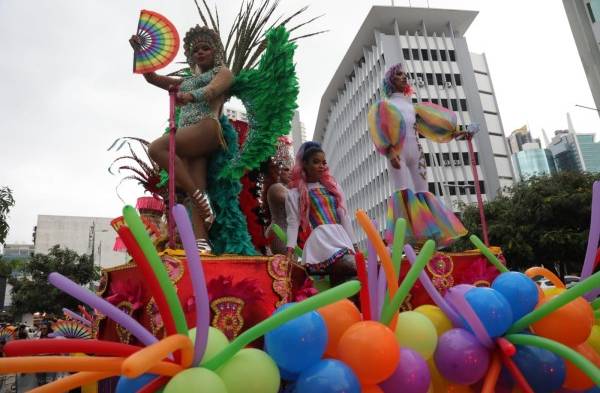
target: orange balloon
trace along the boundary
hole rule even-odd
[[[361,321],[361,315],[359,310],[350,300],[345,299],[321,308],[317,310],[324,320],[327,328],[328,337],[327,346],[325,351],[325,355],[331,357],[336,357],[336,350],[339,340],[343,334],[349,327],[358,322]]]
[[[187,335],[176,334],[167,337],[130,355],[122,364],[121,369],[122,374],[129,378],[137,378],[151,368],[158,364],[172,352],[177,350],[181,350],[181,362],[184,369],[191,365],[193,358],[194,345]]]
[[[589,303],[583,297],[578,298],[549,314],[530,326],[536,334],[556,341],[571,347],[574,347],[585,342],[590,335],[594,320],[593,310]],[[539,304],[540,306],[554,297],[545,297]]]
[[[532,267],[525,271],[525,274],[532,279],[537,276],[541,276],[545,278],[551,282],[556,288],[565,288],[564,284],[554,273],[547,269],[542,267]]]
[[[581,390],[590,388],[594,386],[593,381],[584,373],[572,363],[565,359],[566,373],[565,379],[563,387],[574,390]],[[585,343],[573,348],[575,350],[585,357],[598,367],[600,367],[600,357],[589,344]]]
[[[384,393],[384,391],[377,385],[368,385],[364,386],[361,386],[361,393]]]
[[[388,378],[393,373],[397,366],[400,359],[400,351],[394,334],[390,328],[378,322],[372,321],[361,321],[348,328],[339,341],[337,349],[338,359],[347,364],[355,373],[362,385],[374,385]]]

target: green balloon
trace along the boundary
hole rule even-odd
[[[196,392],[219,393],[228,393],[227,387],[221,377],[214,372],[204,368],[189,368],[175,375],[164,388],[164,393],[183,393]]]
[[[247,348],[240,351],[235,355],[222,367],[216,372],[223,380],[227,388],[229,393],[278,393],[280,385],[280,376],[278,368],[275,363],[268,354],[260,350],[252,348]]]
[[[211,326],[208,332],[208,338],[205,352],[201,360],[200,365],[202,365],[224,349],[229,343],[228,339],[223,332],[218,329]],[[189,337],[192,342],[195,343],[196,335],[196,328],[189,329]]]

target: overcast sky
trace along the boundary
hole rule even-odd
[[[119,155],[106,150],[117,137],[135,136],[150,140],[161,134],[168,116],[168,98],[165,92],[146,84],[141,76],[131,74],[132,54],[127,39],[135,32],[139,10],[143,8],[154,10],[167,16],[183,35],[188,28],[200,22],[193,0],[0,0],[0,186],[9,186],[13,191],[16,204],[9,216],[10,231],[6,242],[31,242],[31,234],[38,214],[119,217],[123,204],[114,191],[121,177],[108,174],[107,167]],[[466,34],[470,51],[486,53],[506,133],[527,123],[537,137],[543,127],[548,132],[566,128],[566,112],[570,112],[577,132],[600,132],[599,116],[593,111],[577,108],[575,104],[594,106],[590,92],[561,1],[525,1],[429,0],[430,7],[476,10],[480,13]],[[372,5],[390,5],[391,1],[337,0],[282,0],[279,12],[288,14],[306,4],[310,5],[307,16],[325,15],[307,30],[330,29],[326,34],[300,41],[295,60],[300,83],[299,111],[308,133],[312,135],[321,95]],[[222,30],[228,30],[240,0],[208,0],[208,4],[219,6]],[[119,194],[132,205],[143,190],[132,182],[119,187]],[[427,7],[427,1],[412,1],[413,6]],[[161,71],[168,72],[180,67],[174,64]],[[395,1],[396,5],[409,6],[407,1]],[[177,60],[184,60],[181,50]]]

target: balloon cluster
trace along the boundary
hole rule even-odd
[[[201,262],[195,244],[191,223],[184,206],[176,205],[173,213],[187,257],[195,299],[196,327],[189,331],[181,303],[165,269],[139,216],[133,207],[126,206],[123,211],[126,224],[119,228],[118,232],[145,280],[164,321],[167,337],[159,341],[137,321],[110,303],[58,273],[50,273],[49,280],[53,285],[111,319],[130,332],[145,347],[92,339],[70,338],[62,340],[48,339],[10,341],[4,348],[5,358],[0,358],[0,373],[69,372],[73,374],[32,390],[31,392],[62,392],[110,377],[120,376],[116,392],[154,392],[161,389],[166,393],[188,392],[194,390],[210,393],[278,393],[281,379],[278,368],[270,356],[263,351],[245,347],[253,341],[287,322],[320,308],[356,294],[360,289],[359,281],[351,281],[289,306],[244,332],[230,343],[222,332],[209,326],[209,311],[208,296]],[[81,319],[76,313],[68,312],[71,317]],[[84,353],[91,356],[75,356],[76,353]],[[63,356],[67,352],[73,356]]]
[[[300,302],[283,306],[271,316],[229,342],[221,332],[209,327],[208,294],[190,223],[184,207],[177,205],[173,213],[185,248],[196,302],[196,329],[189,330],[177,295],[139,217],[132,207],[123,208],[126,225],[117,230],[146,280],[165,323],[167,337],[159,341],[135,320],[108,302],[57,273],[50,274],[49,282],[110,318],[132,333],[145,347],[95,340],[71,339],[58,340],[12,341],[5,346],[6,358],[0,358],[0,374],[19,372],[76,372],[32,392],[59,392],[112,376],[120,376],[117,392],[153,392],[162,388],[165,393],[177,393],[195,390],[210,393],[277,393],[282,379],[291,383],[287,386],[295,393],[371,393],[482,392],[598,392],[600,384],[600,326],[596,324],[600,300],[589,302],[600,290],[600,272],[591,275],[600,233],[600,183],[595,183],[589,244],[580,283],[568,289],[550,272],[542,268],[532,268],[524,273],[510,272],[475,235],[469,239],[501,273],[487,289],[459,284],[442,297],[424,271],[435,250],[434,241],[428,240],[417,255],[410,245],[404,245],[405,220],[397,220],[391,256],[368,216],[362,211],[357,212],[357,220],[368,235],[370,250],[367,263],[360,252],[356,257],[359,281],[350,281]],[[418,279],[436,304],[421,306],[413,311],[397,312]],[[403,251],[412,266],[399,286],[398,279]],[[554,288],[543,292],[532,279],[542,275],[554,283]],[[264,334],[265,351],[243,348]],[[348,298],[359,292],[362,314]],[[94,357],[54,356],[65,353],[87,353]],[[382,264],[378,271],[377,256]]]

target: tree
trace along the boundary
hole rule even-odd
[[[562,277],[568,272],[580,273],[586,251],[591,212],[592,186],[594,181],[600,180],[600,174],[569,172],[562,172],[552,176],[532,177],[509,188],[503,195],[484,205],[484,210],[487,220],[490,243],[501,247],[511,269],[520,270],[540,264],[557,271]],[[478,207],[471,204],[465,208],[463,214],[463,222],[470,232],[482,238]],[[469,241],[464,239],[456,247],[473,247]]]
[[[69,249],[64,249],[56,245],[51,249],[47,255],[41,254],[35,254],[27,264],[22,267],[22,274],[18,277],[9,278],[9,282],[13,287],[11,312],[15,315],[20,315],[25,313],[44,312],[57,315],[62,314],[62,307],[75,308],[81,303],[48,283],[48,275],[53,272],[58,272],[84,287],[99,279],[99,267],[95,266],[91,257],[87,254],[81,255]]]
[[[7,187],[0,187],[0,244],[4,244],[9,228],[7,221],[7,215],[10,209],[15,203],[13,198],[11,189]]]

